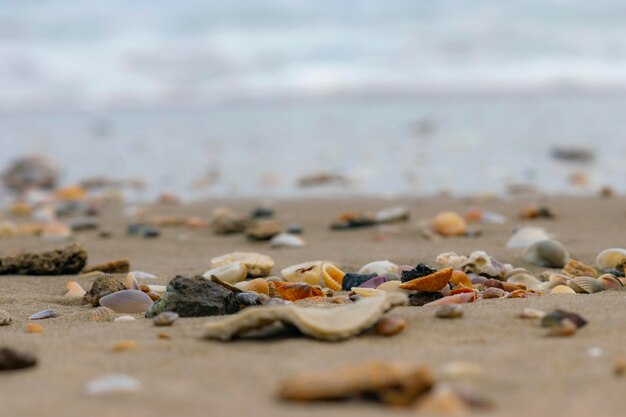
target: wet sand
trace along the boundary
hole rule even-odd
[[[437,373],[446,362],[465,361],[481,365],[484,373],[455,382],[495,402],[491,415],[528,415],[613,416],[622,414],[626,404],[626,378],[612,375],[613,358],[626,354],[626,322],[622,317],[626,304],[626,291],[606,291],[599,294],[487,300],[468,305],[462,320],[435,320],[433,308],[405,307],[393,311],[410,322],[404,332],[389,338],[366,335],[341,343],[325,343],[301,337],[225,343],[198,339],[208,318],[181,319],[171,328],[155,328],[147,318],[129,323],[97,323],[90,321],[87,306],[69,305],[61,296],[70,277],[27,277],[5,276],[0,277],[0,307],[12,313],[14,324],[0,328],[0,345],[29,350],[39,357],[39,365],[29,370],[0,373],[0,417],[147,416],[352,416],[415,415],[415,410],[397,410],[366,402],[311,404],[286,404],[275,399],[275,388],[281,377],[302,371],[336,366],[368,359],[392,359],[427,364]],[[305,260],[330,259],[349,272],[372,260],[388,259],[399,264],[433,263],[436,255],[447,250],[465,254],[482,249],[502,261],[529,267],[520,260],[518,254],[503,247],[513,227],[524,224],[543,226],[567,247],[574,258],[591,264],[599,250],[626,245],[626,199],[556,199],[549,201],[561,214],[557,220],[520,221],[516,215],[526,201],[491,201],[475,204],[449,199],[398,201],[356,199],[348,200],[307,200],[276,202],[277,215],[285,221],[302,223],[307,246],[302,249],[269,249],[266,244],[247,241],[243,236],[218,237],[205,230],[166,228],[160,238],[150,240],[126,236],[119,206],[106,209],[101,220],[115,237],[101,240],[94,231],[79,233],[76,238],[88,251],[90,265],[125,256],[131,260],[131,268],[159,274],[158,283],[165,284],[176,274],[191,275],[206,271],[210,258],[236,250],[255,251],[271,255],[277,263],[273,271]],[[473,204],[508,215],[504,225],[477,225],[484,233],[478,238],[451,238],[431,241],[421,238],[412,224],[443,209],[462,210]],[[333,232],[327,227],[339,212],[349,210],[374,210],[399,203],[409,204],[412,214],[411,222],[384,228],[390,239],[376,241],[377,228]],[[515,318],[523,307],[547,309],[561,308],[582,314],[590,323],[571,338],[548,338],[537,322]],[[92,398],[85,394],[85,383],[110,373],[127,373],[143,383],[139,393]],[[0,251],[3,255],[19,249],[36,250],[63,246],[33,238],[0,239]],[[224,202],[212,202],[180,207],[154,207],[153,213],[188,213],[208,218],[212,208]],[[53,307],[61,316],[39,322],[46,328],[43,334],[27,334],[25,329],[30,313]],[[133,352],[111,353],[111,344],[132,338],[141,346]],[[255,201],[236,201],[227,204],[246,213],[255,206]],[[589,356],[589,348],[601,348],[601,357]],[[171,341],[157,338],[159,331],[172,335]],[[93,279],[78,280],[88,290]]]

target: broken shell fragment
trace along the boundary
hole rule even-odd
[[[389,336],[397,334],[401,332],[405,329],[407,322],[402,318],[395,316],[385,316],[378,321],[375,325],[375,330],[378,335],[385,336]]]
[[[153,322],[155,326],[171,326],[179,317],[178,313],[167,311],[166,311],[159,313],[155,318],[154,316]]]
[[[453,268],[446,268],[432,274],[403,283],[399,286],[401,289],[421,291],[424,292],[437,292],[443,289],[448,283],[452,275]]]
[[[257,253],[243,252],[235,252],[213,258],[210,263],[210,268],[216,268],[223,265],[231,263],[238,262],[247,268],[247,273],[249,277],[264,277],[270,275],[272,269],[274,265],[274,261],[271,257]]]
[[[541,310],[533,308],[524,308],[520,314],[520,318],[531,319],[542,319],[547,313]]]
[[[101,322],[105,322],[112,321],[114,317],[115,312],[107,307],[97,307],[91,310],[90,315],[91,320]]]
[[[248,274],[248,270],[246,266],[240,262],[233,262],[218,266],[207,271],[202,275],[209,280],[211,276],[215,276],[222,281],[227,283],[234,284],[244,280]]]
[[[355,287],[351,289],[353,293],[354,293],[362,297],[364,297],[383,296],[387,294],[386,292],[381,290],[371,288],[367,288]]]
[[[548,336],[565,337],[571,336],[575,334],[578,328],[574,322],[567,318],[563,319],[556,324],[550,327],[550,329],[547,334]]]
[[[599,282],[603,285],[604,289],[619,289],[623,288],[623,284],[618,278],[611,274],[604,274],[597,278]]]
[[[82,298],[85,294],[86,292],[78,282],[74,281],[68,281],[66,288],[67,290],[63,297],[70,298]]]
[[[574,259],[570,259],[567,263],[563,268],[563,274],[564,274],[570,277],[579,277],[584,276],[593,277],[597,277],[597,272],[594,268]]]
[[[56,317],[57,315],[53,309],[47,309],[41,311],[34,314],[29,317],[30,320],[37,320],[49,318]]]
[[[103,297],[99,301],[101,306],[109,308],[117,313],[145,313],[153,303],[153,301],[148,295],[141,291],[135,290],[122,290]]]
[[[507,283],[520,284],[524,285],[527,289],[534,290],[538,289],[543,282],[531,275],[526,273],[521,273],[507,278]]]
[[[10,313],[4,310],[1,310],[0,308],[0,326],[4,326],[8,325],[12,323],[13,319]]]
[[[295,283],[287,282],[275,282],[274,285],[276,290],[276,294],[281,298],[285,300],[292,301],[310,297],[321,297],[325,296],[322,290],[305,283],[293,282]]]
[[[90,395],[105,395],[114,394],[133,393],[139,391],[141,384],[134,378],[124,374],[114,374],[91,381],[86,386],[86,392]]]
[[[474,301],[476,297],[475,293],[462,293],[443,297],[435,300],[428,303],[424,304],[424,306],[436,306],[450,304],[462,304]]]
[[[285,280],[291,282],[304,282],[311,285],[319,285],[322,281],[322,273],[321,268],[324,261],[311,261],[294,265],[281,270],[281,273]]]

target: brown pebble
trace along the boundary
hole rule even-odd
[[[141,291],[147,293],[151,292],[150,291],[150,289],[148,285],[141,285],[140,288]]]
[[[138,343],[132,340],[125,340],[116,343],[111,347],[111,351],[114,352],[123,352],[137,349],[139,347]]]
[[[31,367],[36,365],[37,361],[36,357],[26,352],[18,351],[6,347],[2,347],[4,348],[0,348],[0,371],[11,371]]]
[[[548,336],[563,337],[568,337],[574,335],[576,332],[578,327],[576,325],[572,320],[566,318],[563,319],[557,324],[551,327],[548,333]]]
[[[28,333],[42,333],[44,330],[43,326],[41,324],[35,323],[28,323],[26,329]]]
[[[388,316],[380,319],[375,325],[375,330],[378,335],[385,336],[391,336],[397,334],[401,332],[405,329],[407,322],[402,318],[395,316]]]
[[[626,376],[626,357],[622,356],[617,358],[614,363],[613,369],[616,376]]]
[[[463,309],[461,305],[455,304],[446,304],[438,308],[435,314],[436,318],[443,318],[450,319],[459,318],[463,316]]]
[[[159,339],[168,340],[172,339],[172,336],[167,333],[163,332],[159,332],[157,335],[157,336]]]

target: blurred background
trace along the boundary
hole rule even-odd
[[[140,179],[147,185],[138,194],[146,198],[167,190],[189,199],[211,196],[296,197],[314,195],[428,195],[444,191],[457,195],[500,193],[530,187],[553,193],[596,195],[603,185],[626,193],[626,24],[626,5],[623,1],[595,0],[414,1],[237,0],[221,1],[110,0],[106,2],[0,0],[0,168],[5,169],[18,157],[40,154],[56,163],[64,185],[86,178]]]

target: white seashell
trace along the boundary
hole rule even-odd
[[[139,280],[144,279],[157,279],[157,276],[153,274],[147,272],[141,271],[132,271],[128,273],[128,276],[132,275],[135,279]]]
[[[519,273],[508,278],[506,282],[517,284],[521,284],[525,285],[527,289],[532,290],[537,290],[542,285],[542,281],[531,275],[526,273]]]
[[[324,261],[310,261],[294,265],[281,270],[281,273],[287,282],[304,282],[313,285],[321,285],[322,281],[322,270],[321,268]]]
[[[370,274],[374,273],[378,275],[385,275],[388,273],[398,273],[398,266],[395,264],[387,260],[383,260],[381,261],[375,261],[362,266],[358,272],[358,274]]]
[[[133,393],[139,391],[141,387],[140,382],[131,376],[124,374],[113,374],[89,382],[86,386],[86,392],[90,395],[101,395],[114,394]]]
[[[166,291],[167,287],[164,285],[147,285],[148,288],[150,292],[161,293],[167,292]]]
[[[545,267],[562,268],[569,261],[569,254],[567,250],[560,242],[553,240],[542,240],[544,241],[537,242],[528,247],[522,255],[522,259],[527,262],[540,266]]]
[[[51,309],[47,309],[38,312],[34,314],[29,317],[30,320],[36,320],[50,318],[55,317],[58,315]]]
[[[114,322],[129,322],[136,321],[136,318],[132,316],[128,315],[124,315],[114,319]]]
[[[612,248],[602,251],[596,258],[596,264],[601,272],[602,271],[615,268],[620,261],[626,258],[626,249],[620,248]]]
[[[131,273],[129,273],[126,278],[125,283],[126,288],[130,290],[140,290],[140,286],[137,280],[135,275]]]
[[[248,274],[248,270],[246,266],[239,262],[233,262],[208,270],[202,275],[209,280],[212,275],[216,276],[221,280],[228,283],[233,284],[244,280]]]
[[[80,284],[74,281],[69,281],[66,286],[67,290],[65,294],[64,293],[64,297],[69,298],[81,298],[85,295],[86,291],[84,290]]]
[[[123,290],[121,291],[115,292],[104,297],[99,300],[101,306],[109,308],[117,313],[145,313],[154,301],[150,297],[141,291],[135,290]]]
[[[380,210],[374,214],[374,221],[378,223],[391,223],[396,222],[405,221],[409,219],[410,215],[408,208],[404,206],[399,206],[395,207],[392,207]]]
[[[458,255],[454,252],[448,252],[440,254],[436,257],[436,261],[437,265],[441,268],[451,267],[455,269],[460,269],[467,264],[468,260],[467,256]]]
[[[549,235],[546,232],[543,228],[537,227],[521,227],[523,228],[516,229],[506,244],[506,248],[511,249],[525,249],[535,243],[541,241],[550,239]]]
[[[270,239],[269,244],[272,247],[276,247],[299,248],[304,247],[306,244],[304,240],[300,237],[294,234],[285,233],[281,233]]]

